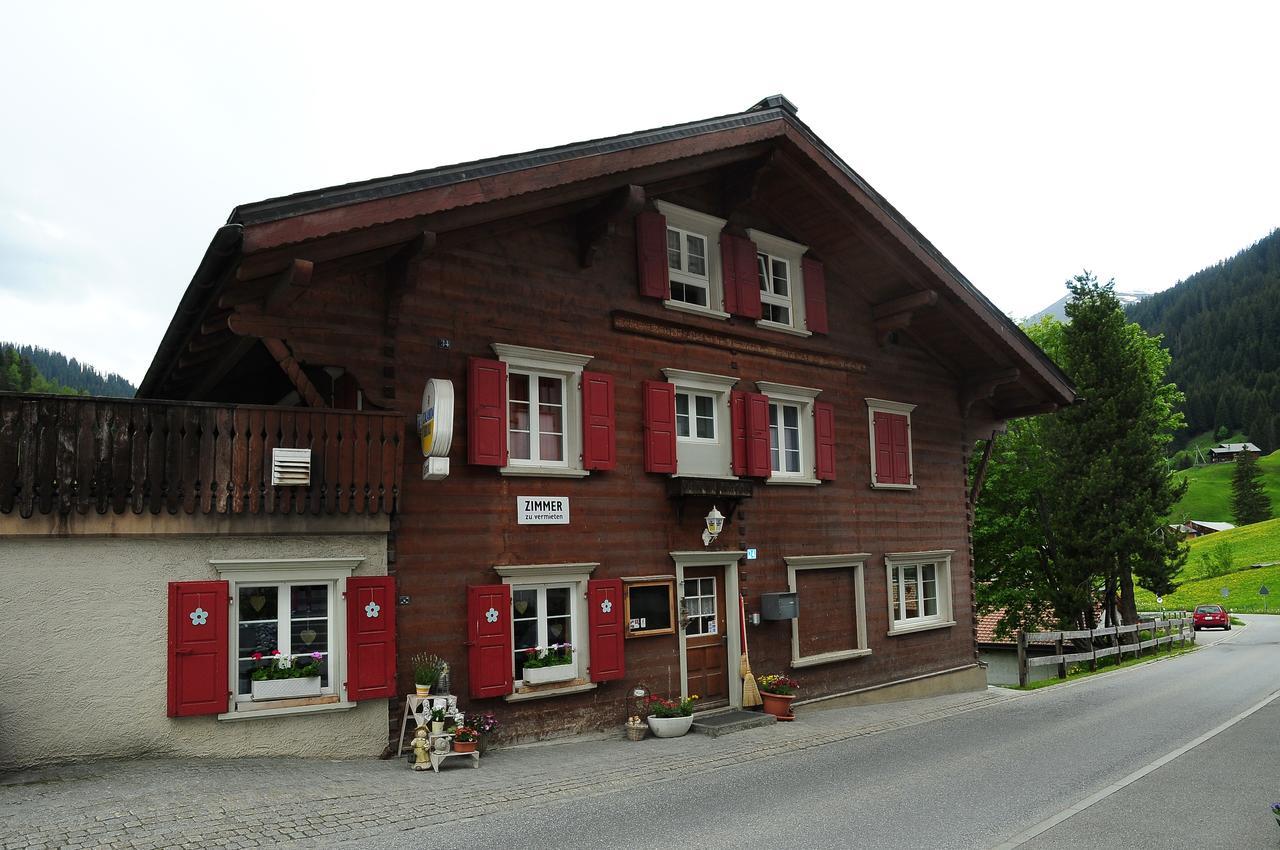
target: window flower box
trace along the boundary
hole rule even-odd
[[[525,667],[521,674],[526,685],[538,685],[573,680],[576,676],[576,666],[573,662],[564,664],[533,668]]]
[[[252,700],[259,701],[316,696],[321,694],[321,677],[317,676],[281,679],[259,680],[252,681]]]

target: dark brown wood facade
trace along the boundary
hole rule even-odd
[[[701,549],[702,516],[721,498],[671,496],[668,476],[644,471],[641,384],[672,368],[737,377],[743,390],[761,381],[818,389],[835,410],[836,480],[788,487],[756,480],[711,549],[757,549],[758,559],[739,563],[739,578],[748,613],[759,610],[760,594],[788,589],[785,557],[869,553],[863,573],[869,655],[800,670],[804,698],[831,695],[971,665],[975,662],[966,471],[969,447],[1009,416],[1064,404],[1071,389],[979,295],[956,283],[951,268],[880,199],[836,166],[805,128],[777,109],[775,120],[373,199],[246,224],[230,259],[208,275],[210,292],[177,319],[142,392],[239,403],[294,394],[304,404],[309,389],[297,379],[343,371],[360,389],[365,405],[397,412],[409,428],[426,378],[448,378],[459,393],[448,480],[421,481],[416,451],[405,457],[393,546],[398,593],[411,599],[399,612],[401,659],[428,650],[451,661],[456,692],[467,691],[467,586],[499,582],[494,566],[599,562],[594,579],[672,574],[671,552]],[[825,264],[829,333],[804,337],[779,333],[738,317],[721,320],[672,310],[639,293],[633,217],[657,198],[724,219],[736,233],[751,227],[803,243]],[[516,477],[467,463],[467,359],[492,356],[494,342],[591,355],[590,370],[613,376],[617,466],[579,478]],[[679,694],[677,637],[668,635],[627,640],[625,678],[587,692],[507,705],[500,699],[477,701],[470,710],[493,710],[533,732],[621,723],[632,685]],[[951,550],[951,626],[895,635],[890,630],[885,553]],[[911,419],[915,490],[872,489],[867,398],[916,404]],[[803,574],[800,641],[814,655],[846,645],[855,635],[847,574]],[[781,620],[747,628],[755,672],[789,670],[791,623]],[[566,526],[519,525],[514,510],[517,495],[570,497],[573,523]],[[402,663],[401,684],[411,690],[411,669]]]

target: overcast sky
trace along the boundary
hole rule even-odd
[[[292,192],[736,112],[779,91],[798,105],[800,117],[909,219],[998,305],[1017,318],[1033,313],[1064,295],[1064,280],[1086,267],[1123,290],[1159,290],[1240,250],[1280,225],[1280,65],[1276,49],[1280,4],[1062,3],[732,3],[719,7],[686,3],[359,4],[285,3],[21,3],[6,7],[0,63],[0,339],[47,346],[139,382],[208,241],[234,205]]]

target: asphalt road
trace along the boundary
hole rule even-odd
[[[1202,649],[1189,655],[1029,693],[1023,697],[925,724],[806,750],[796,756],[705,773],[690,781],[660,783],[451,825],[447,830],[416,830],[381,836],[363,846],[419,848],[474,846],[535,848],[658,847],[717,848],[749,844],[820,848],[1062,848],[1273,847],[1277,836],[1268,805],[1280,796],[1273,766],[1280,764],[1280,699],[1183,753],[1177,752],[1280,691],[1280,618],[1257,616],[1230,633],[1201,632]],[[1092,804],[1045,829],[1045,825],[1083,801]]]

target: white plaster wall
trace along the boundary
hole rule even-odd
[[[218,580],[209,559],[363,556],[355,575],[386,575],[386,533],[354,533],[333,535],[82,537],[0,537],[0,769],[84,758],[186,755],[220,757],[286,755],[324,757],[377,756],[387,742],[387,702],[381,699],[358,703],[354,709],[298,716],[220,722],[214,717],[167,718],[167,586],[169,581]]]
[[[1019,680],[1016,649],[1005,650],[995,649],[982,649],[979,653],[980,660],[987,662],[987,682],[992,685],[1017,685]],[[1029,668],[1028,672],[1031,683],[1057,676],[1057,666],[1040,666]]]

